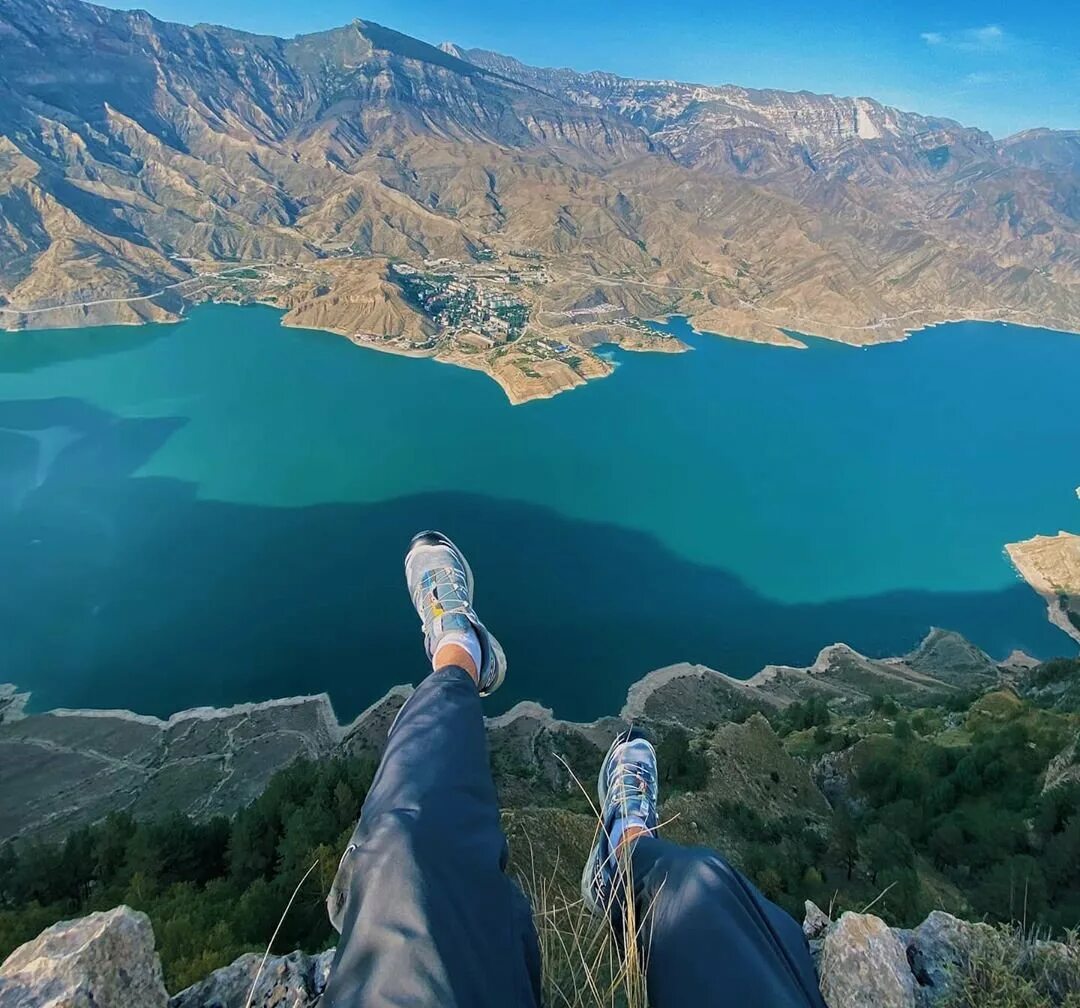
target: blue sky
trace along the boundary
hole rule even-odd
[[[688,0],[665,9],[653,0],[622,0],[617,4],[592,0],[547,0],[543,3],[413,0],[407,4],[377,0],[143,0],[138,4],[160,18],[191,23],[206,21],[283,36],[338,26],[360,16],[435,43],[449,39],[465,46],[494,49],[538,65],[609,70],[623,75],[870,96],[910,110],[949,116],[1001,136],[1029,127],[1080,128],[1080,4],[1047,0],[1018,3],[924,0],[869,2],[865,0],[778,0],[765,4]]]

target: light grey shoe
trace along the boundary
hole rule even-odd
[[[488,696],[501,685],[505,677],[507,662],[500,644],[477,618],[472,606],[474,579],[468,563],[461,551],[442,532],[427,531],[414,535],[405,559],[406,582],[414,605],[421,619],[428,656],[433,657],[443,636],[448,632],[472,630],[480,642],[479,692],[481,696]]]
[[[609,915],[613,904],[613,890],[620,872],[615,850],[625,824],[642,825],[654,833],[658,825],[658,793],[656,751],[640,730],[632,728],[615,738],[601,766],[598,779],[598,792],[601,821],[596,840],[584,867],[581,883],[581,892],[585,904],[594,914]]]

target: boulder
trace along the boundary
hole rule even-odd
[[[325,987],[334,952],[331,948],[315,957],[299,951],[286,955],[268,958],[259,975],[263,955],[251,953],[245,955],[174,996],[169,1002],[169,1008],[249,1008],[288,1008],[312,1008],[318,1001]],[[259,978],[253,993],[252,988],[257,974]]]
[[[980,942],[992,940],[996,932],[987,924],[972,924],[941,911],[934,911],[909,935],[907,952],[908,960],[918,987],[920,1002],[925,1005],[938,1005],[948,1003],[957,990],[959,982]]]
[[[881,919],[876,916],[846,912],[827,932],[824,939],[819,967],[821,991],[831,1008],[915,1008],[916,1002],[914,979],[909,968],[905,946]]]
[[[168,998],[149,920],[145,914],[123,907],[52,925],[35,939],[19,947],[0,966],[0,1008],[165,1008]]]

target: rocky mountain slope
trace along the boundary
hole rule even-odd
[[[189,303],[213,297],[270,301],[288,310],[286,322],[330,329],[377,347],[431,355],[492,373],[515,400],[552,394],[610,370],[590,349],[600,338],[642,349],[673,349],[634,321],[683,311],[699,329],[793,345],[788,329],[859,343],[899,338],[911,328],[954,317],[996,318],[1068,328],[1080,327],[1080,253],[1077,143],[1074,135],[1037,130],[999,143],[977,130],[855,99],[642,81],[532,68],[494,54],[431,46],[368,21],[288,41],[202,25],[191,28],[71,0],[0,0],[0,327],[14,328],[175,319]],[[435,320],[404,292],[387,266],[449,258],[466,286],[470,267],[489,262],[487,301],[509,284],[528,324],[511,343],[480,319],[479,335]]]
[[[676,666],[653,673],[631,691],[621,715],[588,724],[561,723],[537,705],[522,704],[487,724],[513,870],[533,896],[539,930],[561,929],[561,941],[542,942],[548,978],[575,969],[575,954],[603,932],[603,922],[581,922],[576,879],[596,826],[574,778],[590,779],[612,736],[630,720],[647,725],[660,751],[665,836],[720,848],[770,895],[801,915],[829,1008],[1004,1008],[1073,1005],[1080,992],[1080,955],[1074,939],[967,921],[1014,919],[1007,902],[1023,872],[1024,912],[1062,924],[1077,912],[1076,846],[1080,841],[1078,662],[993,661],[956,635],[937,630],[903,659],[870,660],[836,644],[807,669],[772,667],[745,683],[696,666]],[[297,874],[317,855],[320,870],[291,915],[317,917],[343,841],[296,848],[317,815],[352,819],[351,792],[339,782],[320,811],[318,763],[283,776],[235,821],[251,816],[228,849],[254,825],[255,852],[284,827],[292,868],[273,897],[262,874],[235,907],[249,934],[238,945],[218,898],[228,879],[168,882],[151,874],[157,859],[146,835],[131,844],[140,864],[120,900],[91,884],[85,902],[112,908],[51,925],[58,904],[13,911],[5,905],[19,885],[20,859],[43,866],[48,847],[20,845],[0,859],[0,939],[11,952],[0,966],[0,1007],[92,1004],[102,1008],[246,1008],[251,1004],[314,1008],[323,989],[333,955],[325,930],[304,940],[304,951],[238,954],[264,941]],[[165,723],[149,724],[174,763],[199,762],[226,742],[215,728],[243,729],[247,721],[320,739],[325,759],[376,755],[406,690],[398,689],[346,728],[327,729],[325,697],[225,712],[189,712]],[[56,739],[62,728],[75,746],[101,747],[90,712],[15,717],[4,729],[23,726],[22,739]],[[62,859],[77,848],[115,863],[125,857],[107,823],[101,833],[78,829],[56,851]],[[585,986],[550,987],[551,1005],[593,1008]],[[224,828],[220,819],[206,824],[206,839]],[[1029,850],[1039,850],[1042,870],[1035,872]],[[9,942],[18,926],[30,941]],[[102,719],[119,729],[122,719],[111,713]],[[258,732],[241,736],[256,750]],[[238,797],[219,799],[218,812]]]
[[[327,694],[240,705],[224,709],[198,708],[163,720],[126,711],[65,710],[23,715],[25,696],[0,686],[0,697],[19,697],[20,704],[0,711],[0,789],[7,798],[0,812],[0,840],[58,838],[122,809],[143,817],[177,811],[199,818],[232,812],[258,797],[273,774],[298,758],[325,759],[337,754],[379,756],[388,726],[412,688],[398,685],[346,726],[339,723]],[[908,657],[885,660],[867,659],[841,643],[824,649],[813,666],[805,669],[770,666],[746,682],[701,666],[681,664],[655,671],[633,686],[620,715],[589,724],[561,721],[536,703],[524,702],[488,722],[495,759],[511,766],[537,764],[553,793],[564,793],[571,783],[555,752],[586,751],[601,755],[618,731],[631,721],[672,722],[692,729],[755,711],[773,713],[820,695],[841,711],[866,711],[875,695],[913,700],[994,684],[1015,666],[998,664],[956,634],[935,630]],[[515,803],[518,779],[508,774],[503,785],[508,805]]]

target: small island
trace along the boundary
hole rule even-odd
[[[1080,535],[1061,531],[1055,536],[1038,535],[1028,540],[1007,545],[1006,550],[1017,570],[1032,588],[1047,600],[1049,620],[1080,643]]]

